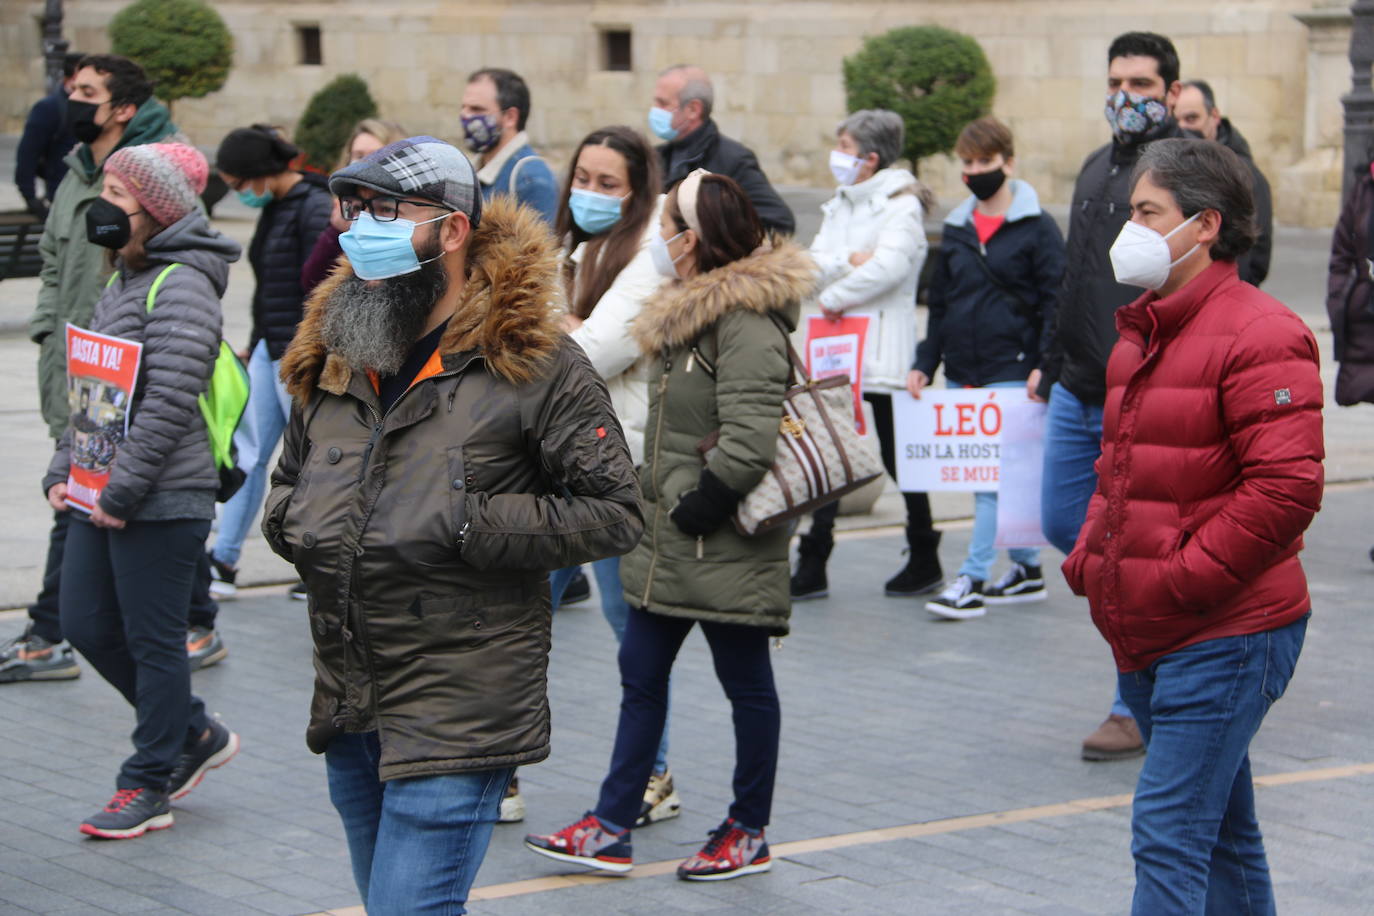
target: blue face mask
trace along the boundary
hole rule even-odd
[[[582,230],[592,235],[597,235],[607,230],[617,223],[621,217],[622,198],[578,188],[573,188],[571,192],[569,204],[573,220]]]
[[[350,229],[339,236],[340,246],[349,259],[355,275],[364,280],[382,280],[414,272],[424,263],[439,259],[442,255],[420,262],[412,244],[413,231],[417,226],[443,219],[452,214],[448,213],[419,223],[401,218],[380,223],[367,211],[360,213]]]
[[[249,187],[245,187],[236,193],[241,202],[250,207],[255,208],[262,208],[275,199],[270,190],[265,190],[261,193],[256,193]]]
[[[666,141],[672,141],[677,137],[679,132],[671,126],[673,112],[657,107],[652,107],[649,112],[648,121],[650,128],[654,135]]]

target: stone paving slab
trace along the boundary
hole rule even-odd
[[[840,541],[831,565],[832,598],[796,605],[793,634],[773,656],[783,704],[783,745],[771,840],[777,846],[814,838],[1027,808],[1131,793],[1139,762],[1088,764],[1077,759],[1078,742],[1104,716],[1112,685],[1109,656],[1082,603],[1060,588],[1043,604],[994,611],[985,619],[953,624],[933,622],[915,601],[883,598],[875,589],[900,561],[897,536],[850,534]],[[89,670],[76,682],[0,686],[0,913],[360,914],[340,827],[327,799],[322,760],[307,752],[302,739],[311,680],[309,641],[302,608],[279,589],[254,590],[224,607],[220,623],[231,653],[224,663],[195,675],[195,688],[243,737],[243,751],[176,808],[176,827],[124,843],[85,840],[75,826],[105,800],[126,745],[132,716],[114,692]],[[551,670],[555,744],[549,761],[521,770],[530,815],[526,824],[498,827],[470,909],[491,916],[582,912],[679,914],[1096,913],[1125,911],[1130,895],[1129,808],[1123,805],[856,846],[834,842],[778,858],[771,874],[716,884],[690,884],[671,877],[671,865],[694,851],[728,806],[732,740],[728,710],[700,635],[690,636],[675,670],[671,759],[685,813],[635,836],[636,861],[662,864],[667,873],[641,878],[576,879],[563,889],[531,893],[540,880],[582,874],[524,851],[523,833],[560,827],[592,804],[609,755],[618,696],[612,636],[591,604],[558,613]],[[1374,570],[1367,557],[1374,486],[1331,489],[1304,553],[1318,607],[1295,679],[1254,743],[1254,769],[1260,776],[1374,762],[1368,712],[1374,637],[1366,623]],[[1374,870],[1374,773],[1257,789],[1282,913],[1369,914]],[[949,527],[943,558],[952,567],[968,543],[966,526]],[[15,613],[4,613],[0,627],[18,624]]]

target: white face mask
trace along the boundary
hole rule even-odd
[[[829,160],[829,167],[838,184],[842,186],[846,186],[854,184],[863,165],[863,160],[836,150],[831,150]]]
[[[1167,239],[1198,218],[1202,210],[1181,223],[1166,236],[1135,221],[1127,221],[1110,250],[1110,257],[1116,281],[1122,284],[1142,287],[1151,290],[1157,290],[1167,283],[1173,268],[1193,255],[1200,246],[1199,242],[1176,260],[1171,260]]]
[[[668,279],[679,279],[676,267],[676,262],[685,256],[686,252],[676,258],[672,257],[668,249],[668,244],[682,236],[685,232],[680,232],[666,241],[659,233],[655,233],[650,237],[649,246],[652,261],[659,274]]]

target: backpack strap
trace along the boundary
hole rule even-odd
[[[165,267],[154,280],[148,291],[146,299],[146,312],[151,313],[154,308],[156,295],[164,281],[172,271],[181,266],[179,263],[172,263]]]
[[[543,158],[535,155],[518,159],[513,168],[508,184],[508,193],[513,197],[517,197],[517,179],[522,168],[528,163],[532,161],[544,162]]]

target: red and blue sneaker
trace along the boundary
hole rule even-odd
[[[771,856],[762,828],[756,834],[747,830],[732,818],[728,818],[710,834],[710,838],[700,851],[678,867],[677,876],[683,880],[705,881],[724,880],[771,870]]]
[[[632,850],[629,829],[616,833],[609,831],[590,810],[582,819],[550,835],[526,835],[525,846],[532,851],[558,861],[582,865],[614,873],[627,873],[632,867]]]

